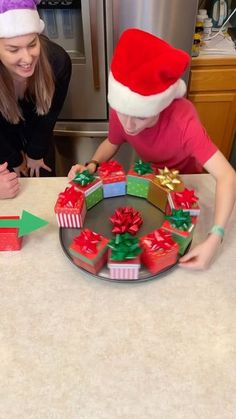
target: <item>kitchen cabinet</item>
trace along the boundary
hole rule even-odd
[[[188,89],[188,99],[195,105],[202,123],[205,127],[209,135],[227,159],[229,158],[236,128],[236,56],[200,56],[192,59]]]

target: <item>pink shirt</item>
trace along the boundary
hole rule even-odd
[[[209,137],[201,123],[194,107],[190,101],[184,98],[173,100],[170,106],[162,111],[157,122],[153,127],[144,129],[142,132],[135,136],[128,135],[124,131],[115,111],[111,109],[109,123],[109,140],[112,144],[119,145],[127,141],[133,147],[141,159],[147,162],[151,162],[156,163],[158,168],[162,168],[165,166],[178,169],[182,173],[201,173],[202,167],[217,150],[216,146]]]

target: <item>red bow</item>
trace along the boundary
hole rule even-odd
[[[103,177],[106,177],[112,174],[122,175],[124,173],[122,167],[117,161],[113,160],[110,161],[101,163],[99,169],[99,175]]]
[[[135,208],[129,207],[124,207],[122,208],[118,208],[115,212],[110,218],[111,223],[112,221],[113,227],[112,232],[116,234],[121,234],[127,232],[131,234],[131,235],[135,235],[139,229],[143,222],[142,218],[139,212],[134,209]]]
[[[102,239],[101,235],[98,234],[94,232],[89,229],[84,229],[80,234],[80,235],[74,238],[74,244],[79,246],[81,248],[81,252],[84,253],[88,253],[92,254],[97,253],[97,245]]]
[[[190,190],[186,188],[185,189],[183,192],[176,192],[175,195],[176,203],[182,207],[189,209],[192,208],[193,204],[194,204],[198,201],[198,197],[195,194],[193,190]]]
[[[147,244],[151,251],[164,250],[169,250],[173,247],[174,243],[173,238],[172,240],[171,234],[162,229],[158,229],[153,232],[149,234],[144,238],[144,242]]]
[[[83,193],[75,188],[75,186],[70,186],[72,187],[67,187],[63,193],[62,191],[59,195],[60,203],[61,206],[71,207],[75,207],[79,200],[83,197]]]

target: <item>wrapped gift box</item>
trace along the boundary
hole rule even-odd
[[[166,212],[166,209],[168,201],[168,196],[170,192],[175,191],[183,191],[185,188],[184,184],[181,179],[177,170],[170,170],[167,168],[159,169],[159,174],[152,177],[150,184],[148,193],[147,200],[160,209],[161,211]]]
[[[14,251],[19,250],[21,249],[22,241],[22,237],[18,237],[18,233],[19,229],[10,227],[10,228],[1,227],[0,230],[0,251]],[[0,220],[7,219],[18,219],[21,217],[17,216],[0,216]]]
[[[80,191],[75,188],[75,186],[71,186],[66,188],[64,192],[60,193],[56,202],[54,209],[59,227],[76,228],[81,228],[83,225],[86,213],[86,207],[84,194]]]
[[[123,261],[112,261],[109,257],[108,259],[109,277],[112,279],[129,279],[131,280],[138,279],[141,262],[140,261],[140,256],[137,257],[129,260]]]
[[[123,234],[117,234],[114,239],[110,240],[108,244],[110,248],[108,255],[108,266],[110,273],[110,279],[138,279],[139,271],[141,263],[140,264],[140,259],[141,247],[140,249],[138,238],[131,236],[128,232]]]
[[[150,163],[146,163],[141,160],[138,160],[131,168],[128,172],[127,175],[127,194],[128,194],[144,198],[147,198],[149,187],[150,182],[153,177],[154,173],[154,171]]]
[[[170,192],[168,196],[168,204],[166,209],[166,213],[169,214],[171,213],[173,209],[181,209],[184,211],[189,211],[191,216],[199,216],[200,212],[200,208],[198,202],[199,199],[195,194],[194,190],[190,190],[186,188],[181,192]]]
[[[114,160],[109,160],[111,161],[101,163],[98,169],[98,174],[102,181],[103,187],[103,197],[105,198],[119,196],[126,194],[126,176],[123,168],[118,162]]]
[[[86,206],[87,210],[91,208],[103,199],[103,193],[102,182],[98,176],[91,175],[87,170],[86,170],[81,173],[78,173],[74,179],[73,178],[72,184],[76,186],[76,190],[77,189],[84,193],[85,197]]]
[[[181,209],[177,210],[174,209],[170,215],[166,215],[166,219],[162,225],[163,229],[171,233],[173,239],[179,246],[179,255],[183,255],[191,242],[193,238],[194,229],[196,224],[197,217],[191,217],[189,212],[185,211]]]
[[[108,255],[108,251],[107,244],[109,240],[106,238],[88,229],[85,229],[81,231],[80,235],[76,236],[73,241],[69,247],[69,252],[71,255],[75,264],[93,274],[97,274],[100,270],[107,262]]]
[[[140,238],[140,243],[143,249],[141,256],[142,262],[152,274],[156,274],[161,271],[175,264],[177,261],[179,247],[177,243],[173,239],[170,233],[161,228],[160,228]]]

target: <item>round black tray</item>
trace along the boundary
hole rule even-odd
[[[155,229],[160,228],[164,219],[164,214],[154,206],[144,199],[128,195],[124,196],[105,198],[87,212],[83,228],[88,228],[110,239],[114,236],[112,232],[112,224],[109,220],[109,217],[114,213],[117,208],[126,206],[134,208],[140,212],[143,220],[143,224],[137,234],[138,238],[151,232]],[[109,276],[109,269],[105,266],[95,275],[76,265],[73,261],[68,249],[75,236],[79,235],[81,229],[67,228],[61,228],[59,230],[59,237],[62,248],[64,252],[71,262],[79,269],[97,278],[108,281],[130,283],[146,281],[159,278],[174,268],[177,263],[166,268],[154,275],[152,274],[142,265],[140,269],[138,279],[111,279]]]

